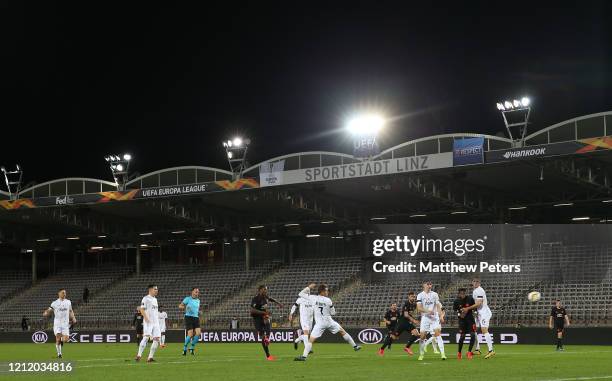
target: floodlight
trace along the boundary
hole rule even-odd
[[[131,160],[131,155],[127,153],[123,155],[123,159],[127,161]]]
[[[513,109],[513,106],[511,102],[507,101],[504,102],[504,107],[507,109]]]
[[[242,139],[239,137],[235,137],[232,142],[235,147],[240,147],[242,144]]]
[[[521,103],[523,107],[525,107],[529,106],[530,102],[530,99],[528,97],[524,97],[521,99]]]
[[[513,105],[516,109],[517,108],[521,107],[521,103],[520,101],[515,99],[514,101],[513,99]]]
[[[231,148],[233,144],[232,141],[233,140],[228,140],[227,142],[227,146]]]
[[[366,114],[357,116],[349,120],[347,124],[347,128],[350,133],[354,135],[375,135],[384,127],[385,121],[383,117],[379,115],[375,114]]]
[[[116,167],[117,170],[119,171],[123,171],[124,168],[122,164],[118,164]]]
[[[504,105],[502,104],[504,103],[497,103],[497,109],[501,111],[504,111],[505,109]]]
[[[233,153],[230,151],[227,152],[228,159],[232,159],[233,157]]]

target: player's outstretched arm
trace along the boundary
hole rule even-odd
[[[186,307],[184,303],[182,301],[178,306],[179,310],[184,311]]]
[[[284,307],[282,303],[278,302],[278,301],[271,297],[268,297],[267,299],[278,305],[278,306],[282,308]]]

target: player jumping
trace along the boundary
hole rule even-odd
[[[570,321],[566,309],[562,305],[561,301],[557,299],[554,306],[552,308],[549,320],[549,328],[556,330],[557,337],[556,348],[557,351],[564,351],[562,339],[563,340],[564,329],[570,325]]]
[[[184,357],[187,353],[188,345],[191,344],[191,348],[189,350],[192,355],[195,355],[195,347],[200,337],[201,332],[199,316],[200,316],[200,309],[199,288],[193,286],[190,296],[185,297],[179,305],[179,309],[185,312],[184,318],[185,324],[186,336],[184,340],[183,355]]]
[[[153,356],[159,345],[161,333],[159,323],[158,304],[157,300],[158,288],[156,285],[148,285],[148,294],[143,297],[141,304],[139,308],[144,320],[143,327],[143,338],[140,343],[137,356],[135,360],[139,362],[150,338],[153,341],[148,354],[147,362],[154,362]]]
[[[492,317],[492,313],[488,305],[487,299],[485,291],[481,286],[480,280],[477,278],[473,278],[472,283],[474,288],[472,296],[475,302],[475,304],[471,306],[462,308],[461,312],[466,314],[476,308],[478,315],[478,324],[484,337],[488,347],[488,352],[484,359],[488,359],[496,355],[495,354],[492,338],[488,331],[490,320]]]
[[[289,316],[289,322],[292,323],[294,315],[298,308],[300,316],[301,333],[299,337],[294,343],[294,348],[297,350],[298,339],[299,339],[306,345],[309,338],[310,333],[312,329],[314,316],[314,309],[312,302],[308,299],[299,296],[295,303],[292,307]],[[308,285],[309,293],[313,290],[316,285],[314,282]]]
[[[300,292],[299,296],[309,300],[313,303],[315,312],[315,324],[309,339],[306,344],[302,356],[296,357],[294,361],[306,361],[308,355],[311,351],[314,342],[328,329],[333,334],[339,333],[344,340],[352,346],[356,352],[362,348],[356,344],[352,338],[338,323],[333,320],[332,316],[335,315],[335,309],[329,296],[329,289],[324,283],[318,286],[318,295],[310,295],[310,287],[307,287]]]
[[[438,345],[442,360],[446,360],[443,340],[441,336],[441,325],[444,321],[444,318],[438,294],[432,290],[432,283],[428,281],[423,283],[423,290],[417,297],[417,311],[421,313],[420,330],[420,354],[418,360],[421,361],[424,359],[425,345],[426,347],[425,340],[427,333],[433,330],[435,339]]]
[[[258,288],[258,294],[252,299],[250,307],[250,313],[253,319],[256,330],[262,339],[261,343],[268,361],[274,361],[277,359],[270,354],[269,347],[270,342],[269,338],[271,331],[270,316],[270,312],[268,308],[268,301],[272,302],[278,305],[282,308],[282,304],[268,296],[268,288],[264,285],[260,285]]]
[[[50,307],[42,313],[45,318],[51,313],[53,313],[54,317],[53,329],[56,340],[56,349],[58,358],[62,358],[62,350],[63,344],[69,340],[69,331],[70,323],[75,324],[76,320],[70,300],[66,299],[66,290],[62,288],[58,292],[58,299],[51,303]]]

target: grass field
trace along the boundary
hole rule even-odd
[[[367,345],[359,352],[355,352],[346,344],[315,344],[314,353],[306,363],[292,361],[296,354],[291,344],[273,344],[271,346],[272,353],[279,358],[276,362],[266,362],[259,344],[220,344],[198,345],[196,356],[181,357],[182,344],[169,344],[167,348],[158,350],[155,363],[135,363],[133,359],[137,348],[135,344],[68,344],[64,346],[64,361],[72,361],[75,368],[71,375],[44,374],[45,379],[98,380],[195,380],[199,379],[218,380],[379,380],[401,379],[422,380],[467,380],[471,381],[532,380],[579,381],[612,379],[612,346],[567,346],[565,352],[555,352],[553,346],[496,345],[497,356],[489,361],[477,356],[474,360],[458,360],[454,358],[456,345],[446,345],[449,360],[442,362],[436,354],[428,353],[424,362],[418,362],[415,357],[406,356],[400,344],[387,351],[384,357],[378,357],[376,353],[378,346]],[[53,361],[55,348],[53,344],[0,344],[0,359],[5,370],[8,361]],[[22,374],[17,376],[1,373],[0,379],[42,379],[42,374]]]

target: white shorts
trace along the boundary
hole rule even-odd
[[[492,318],[492,314],[489,312],[479,312],[477,316],[476,323],[477,327],[486,328],[490,327],[489,326],[490,319]]]
[[[436,330],[440,330],[441,326],[439,318],[431,318],[423,316],[422,318],[421,316],[420,327],[420,332],[433,332]]]
[[[143,326],[143,336],[148,336],[154,338],[158,338],[161,336],[161,332],[160,327],[158,324],[148,324],[144,323]]]
[[[306,330],[310,332],[312,330],[313,324],[314,310],[310,309],[306,309],[302,310],[300,307],[300,323],[302,330]]]
[[[322,335],[326,330],[333,334],[335,334],[344,329],[335,321],[332,320],[327,322],[316,322],[310,336],[314,338],[318,338],[322,336]]]
[[[54,334],[56,335],[60,334],[63,336],[69,336],[69,327],[67,326],[58,326],[54,325],[53,330]]]

